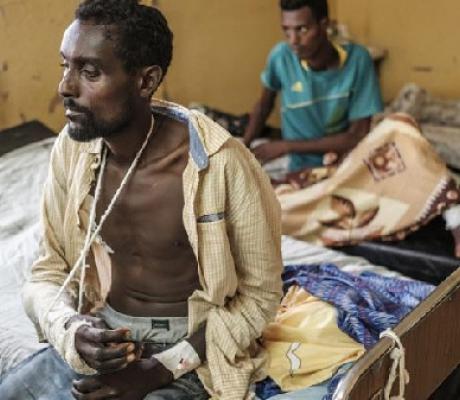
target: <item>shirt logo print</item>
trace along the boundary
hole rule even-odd
[[[301,81],[298,81],[292,85],[291,90],[294,92],[302,92],[303,90],[303,86]]]

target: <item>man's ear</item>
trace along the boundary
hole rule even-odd
[[[327,32],[327,30],[329,26],[329,22],[330,22],[329,18],[324,18],[322,19],[321,19],[319,23],[321,28],[324,32]]]
[[[163,72],[160,66],[156,65],[152,66],[145,67],[140,70],[139,81],[138,80],[140,95],[145,98],[150,99],[159,86],[163,76]]]

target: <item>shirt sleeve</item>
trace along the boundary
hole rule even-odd
[[[227,300],[225,304],[212,308],[208,316],[206,336],[207,346],[207,356],[210,368],[226,372],[218,375],[224,377],[223,381],[217,382],[218,376],[214,376],[214,384],[224,392],[234,394],[234,398],[245,398],[242,393],[234,393],[239,382],[245,381],[248,387],[255,368],[254,362],[251,358],[251,348],[262,334],[265,327],[274,317],[281,298],[281,273],[282,269],[281,244],[280,207],[267,177],[250,155],[241,157],[242,150],[236,151],[231,163],[226,168],[226,179],[228,187],[226,214],[226,228],[238,282],[235,295]]]
[[[382,111],[383,107],[380,88],[372,59],[366,49],[361,49],[360,56],[358,61],[357,74],[356,80],[351,97],[349,113],[349,120],[353,121],[371,116]]]
[[[75,303],[77,287],[77,281],[74,279],[56,301],[57,294],[68,276],[70,267],[65,257],[65,251],[63,243],[65,239],[64,220],[67,193],[65,171],[65,154],[66,150],[63,138],[64,134],[62,132],[56,141],[52,151],[48,176],[44,189],[41,218],[42,232],[39,257],[32,267],[31,274],[22,290],[22,298],[25,310],[27,314],[34,324],[40,340],[49,342],[69,365],[77,372],[84,374],[90,374],[95,373],[81,358],[75,348],[75,331],[86,322],[78,321],[65,328],[66,322],[73,316],[77,314]]]
[[[261,81],[264,87],[273,91],[280,91],[282,87],[282,83],[280,77],[278,65],[280,65],[278,61],[280,56],[280,46],[276,46],[270,53],[267,60],[265,68],[261,74]]]

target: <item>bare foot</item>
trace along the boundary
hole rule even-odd
[[[455,244],[454,247],[454,252],[456,257],[460,258],[460,227],[459,227],[452,229],[451,232],[453,236]]]

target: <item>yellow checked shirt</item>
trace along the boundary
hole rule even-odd
[[[218,125],[202,114],[171,103],[153,101],[151,110],[177,119],[188,125],[190,136],[190,158],[183,175],[184,206],[183,213],[184,225],[197,260],[201,290],[196,290],[189,299],[189,334],[195,332],[203,321],[207,320],[206,338],[207,361],[197,369],[198,375],[214,399],[248,399],[252,396],[249,392],[250,383],[264,376],[264,353],[257,342],[266,325],[274,317],[281,294],[280,209],[268,179],[248,150]],[[26,311],[36,326],[40,339],[49,341],[76,372],[87,372],[88,367],[75,350],[74,341],[75,325],[65,331],[64,324],[77,310],[79,272],[48,314],[51,303],[78,258],[84,242],[88,217],[87,206],[90,188],[100,162],[102,142],[78,143],[70,139],[65,128],[59,136],[52,152],[49,175],[45,188],[42,213],[43,233],[40,257],[33,266],[31,276],[23,290],[23,299]],[[88,310],[105,300],[105,288],[110,286],[106,276],[90,267],[86,276],[83,310]],[[208,223],[203,216],[218,215],[218,219]]]

